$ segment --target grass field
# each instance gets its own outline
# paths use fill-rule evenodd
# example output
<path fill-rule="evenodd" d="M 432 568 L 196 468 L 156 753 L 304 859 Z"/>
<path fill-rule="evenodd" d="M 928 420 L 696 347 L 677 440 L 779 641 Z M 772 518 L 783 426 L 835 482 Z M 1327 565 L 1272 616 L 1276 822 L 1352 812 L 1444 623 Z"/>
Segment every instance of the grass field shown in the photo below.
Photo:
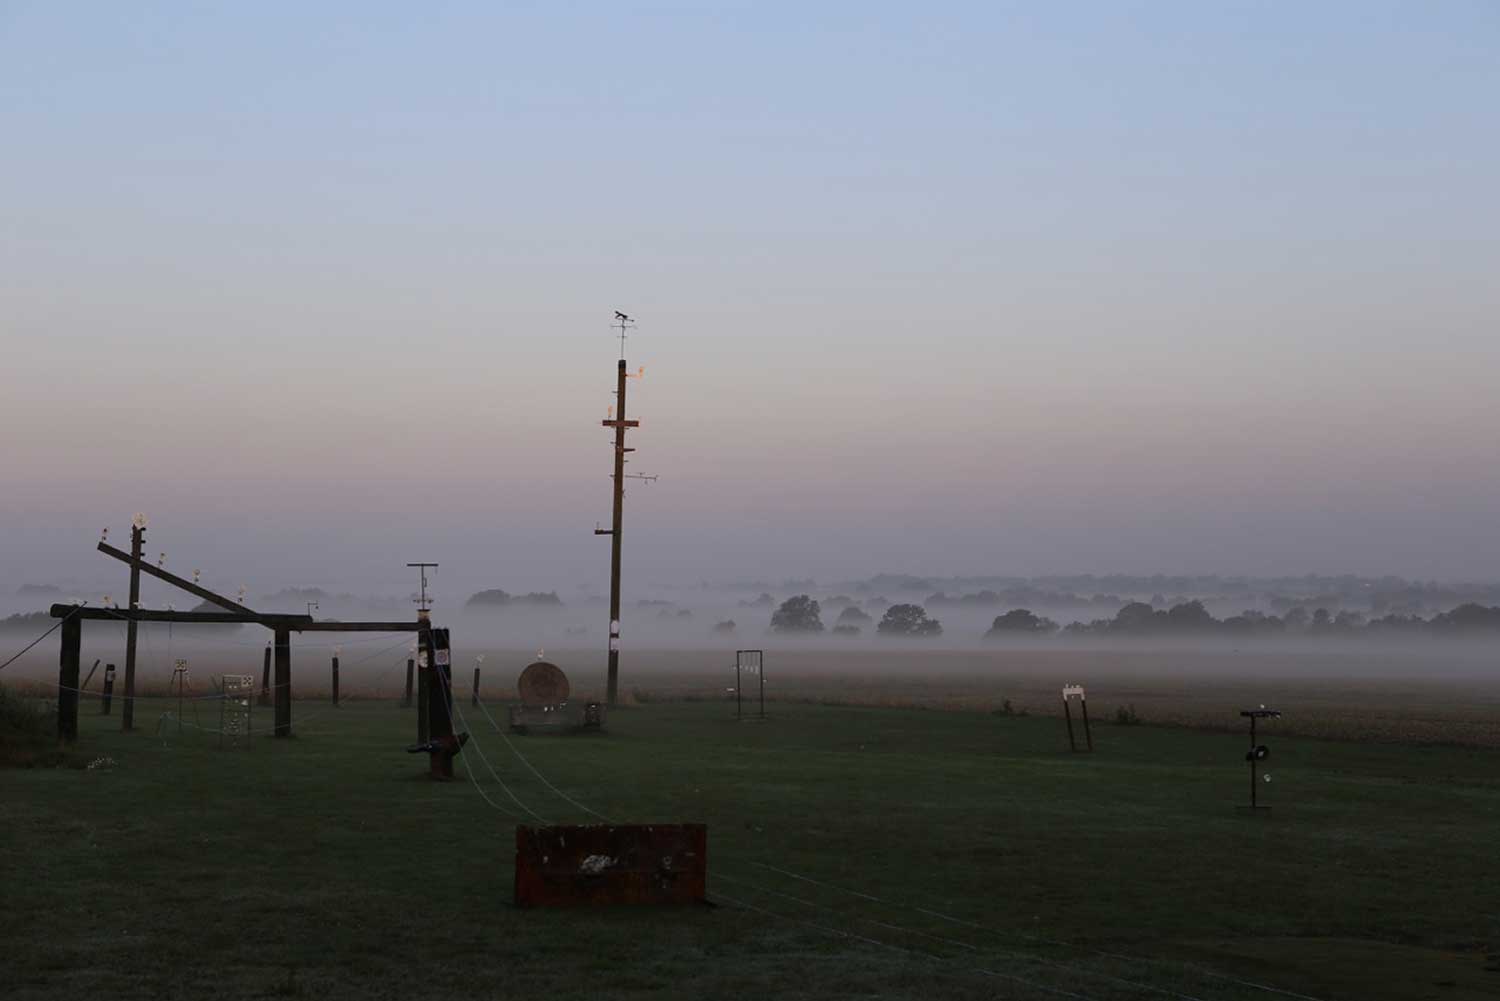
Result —
<path fill-rule="evenodd" d="M 296 738 L 255 737 L 248 751 L 219 750 L 214 734 L 156 726 L 162 705 L 141 711 L 142 731 L 125 736 L 86 703 L 79 759 L 112 758 L 108 768 L 0 770 L 3 969 L 8 998 L 109 997 L 780 997 L 1125 998 L 1274 999 L 1299 994 L 1322 999 L 1474 999 L 1500 996 L 1500 775 L 1494 750 L 1281 738 L 1269 727 L 1272 815 L 1245 815 L 1244 736 L 1156 726 L 1098 726 L 1096 755 L 1070 755 L 1056 718 L 777 703 L 769 723 L 735 724 L 724 702 L 659 702 L 616 712 L 600 736 L 511 738 L 539 772 L 580 803 L 622 821 L 701 821 L 709 824 L 711 909 L 521 912 L 510 905 L 516 799 L 553 823 L 591 820 L 533 775 L 465 699 L 474 779 L 436 785 L 424 777 L 425 759 L 402 753 L 414 730 L 413 711 L 369 699 L 338 708 L 299 702 Z"/>

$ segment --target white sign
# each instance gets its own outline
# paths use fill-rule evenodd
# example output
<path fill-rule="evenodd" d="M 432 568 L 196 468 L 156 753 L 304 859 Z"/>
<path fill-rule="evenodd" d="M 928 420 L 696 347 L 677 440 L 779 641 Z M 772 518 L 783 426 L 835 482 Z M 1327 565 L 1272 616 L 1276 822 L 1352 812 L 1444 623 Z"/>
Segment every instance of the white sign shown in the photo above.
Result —
<path fill-rule="evenodd" d="M 450 665 L 450 651 L 447 649 L 436 649 L 436 665 L 441 667 Z"/>
<path fill-rule="evenodd" d="M 1064 699 L 1074 696 L 1081 698 L 1085 698 L 1085 691 L 1083 686 L 1079 685 L 1069 685 L 1062 688 L 1062 695 Z"/>
<path fill-rule="evenodd" d="M 610 637 L 609 644 L 609 652 L 619 652 L 619 637 L 616 635 Z"/>

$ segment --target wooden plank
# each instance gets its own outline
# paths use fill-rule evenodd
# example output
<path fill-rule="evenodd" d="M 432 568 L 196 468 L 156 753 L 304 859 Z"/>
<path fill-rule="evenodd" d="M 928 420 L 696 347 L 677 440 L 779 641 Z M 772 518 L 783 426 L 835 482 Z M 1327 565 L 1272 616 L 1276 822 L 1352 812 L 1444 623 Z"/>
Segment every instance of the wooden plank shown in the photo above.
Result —
<path fill-rule="evenodd" d="M 239 602 L 221 595 L 201 586 L 139 559 L 101 541 L 98 545 L 99 551 L 122 561 L 141 571 L 156 577 L 172 585 L 229 610 L 242 611 L 252 615 L 258 614 Z"/>
<path fill-rule="evenodd" d="M 312 621 L 291 627 L 300 632 L 419 632 L 423 627 L 422 623 L 416 621 L 396 622 L 347 622 Z"/>
<path fill-rule="evenodd" d="M 60 604 L 53 604 L 49 611 L 53 618 L 65 618 L 71 615 L 81 620 L 138 622 L 209 623 L 236 623 L 269 624 L 261 621 L 264 617 L 251 614 L 237 614 L 226 612 L 185 612 L 158 610 L 91 607 Z"/>

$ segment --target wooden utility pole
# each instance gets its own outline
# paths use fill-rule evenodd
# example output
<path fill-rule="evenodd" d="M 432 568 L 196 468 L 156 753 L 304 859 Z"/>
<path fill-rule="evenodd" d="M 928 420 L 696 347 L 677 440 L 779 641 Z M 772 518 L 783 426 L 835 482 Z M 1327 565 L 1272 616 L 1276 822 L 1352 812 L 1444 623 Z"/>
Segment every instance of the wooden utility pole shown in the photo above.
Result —
<path fill-rule="evenodd" d="M 639 421 L 627 420 L 626 400 L 628 372 L 623 350 L 626 333 L 634 323 L 629 316 L 616 311 L 616 325 L 620 332 L 621 354 L 617 369 L 616 411 L 612 419 L 604 420 L 601 425 L 615 429 L 613 476 L 613 503 L 612 526 L 610 530 L 595 529 L 596 535 L 610 535 L 612 544 L 609 639 L 607 679 L 607 704 L 611 707 L 617 706 L 619 660 L 621 599 L 622 528 L 626 453 L 632 450 L 625 446 L 626 428 L 639 427 Z"/>
<path fill-rule="evenodd" d="M 122 716 L 122 731 L 131 731 L 133 727 L 133 717 L 136 671 L 137 633 L 137 621 L 132 617 L 127 623 L 124 689 Z M 140 568 L 146 520 L 143 515 L 137 514 L 132 525 L 131 565 L 129 585 L 128 611 L 134 612 L 138 609 L 140 592 Z"/>

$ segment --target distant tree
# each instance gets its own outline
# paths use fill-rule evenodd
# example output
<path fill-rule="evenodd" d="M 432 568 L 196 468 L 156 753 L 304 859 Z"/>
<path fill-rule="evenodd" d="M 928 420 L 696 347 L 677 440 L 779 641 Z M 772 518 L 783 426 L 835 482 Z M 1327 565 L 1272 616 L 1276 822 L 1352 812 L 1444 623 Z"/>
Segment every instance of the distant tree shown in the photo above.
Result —
<path fill-rule="evenodd" d="M 473 607 L 486 606 L 499 607 L 508 605 L 512 600 L 512 596 L 502 589 L 495 588 L 481 591 L 474 594 L 467 600 L 466 606 Z"/>
<path fill-rule="evenodd" d="M 912 604 L 895 604 L 888 609 L 877 627 L 877 632 L 883 635 L 911 637 L 934 636 L 941 634 L 942 628 L 938 620 L 929 618 L 925 610 L 921 606 Z"/>
<path fill-rule="evenodd" d="M 1295 632 L 1305 630 L 1309 624 L 1309 615 L 1305 608 L 1299 607 L 1292 607 L 1287 610 L 1281 619 L 1287 631 Z"/>
<path fill-rule="evenodd" d="M 750 600 L 742 600 L 738 603 L 740 607 L 751 608 L 771 608 L 774 604 L 774 598 L 768 593 L 762 592 L 756 599 Z"/>
<path fill-rule="evenodd" d="M 1174 605 L 1167 611 L 1165 625 L 1170 629 L 1177 631 L 1213 629 L 1218 623 L 1200 601 L 1194 600 Z"/>
<path fill-rule="evenodd" d="M 1035 634 L 1047 634 L 1057 631 L 1059 625 L 1051 619 L 1039 616 L 1026 608 L 1012 610 L 994 618 L 991 628 L 985 635 L 990 638 L 1012 635 Z"/>
<path fill-rule="evenodd" d="M 836 624 L 830 632 L 834 635 L 848 637 L 858 636 L 861 632 L 860 626 L 848 624 Z"/>
<path fill-rule="evenodd" d="M 713 633 L 724 635 L 733 634 L 736 629 L 736 624 L 734 620 L 726 620 L 716 623 L 713 629 Z"/>
<path fill-rule="evenodd" d="M 818 602 L 805 593 L 790 598 L 783 602 L 773 615 L 771 621 L 771 630 L 778 633 L 808 633 L 823 632 L 824 626 L 820 617 L 821 610 Z"/>
<path fill-rule="evenodd" d="M 1111 624 L 1112 631 L 1140 633 L 1151 631 L 1157 625 L 1157 614 L 1150 605 L 1140 602 L 1130 602 L 1120 609 Z"/>
<path fill-rule="evenodd" d="M 841 611 L 836 621 L 841 624 L 853 624 L 871 622 L 873 617 L 856 606 L 850 605 Z"/>
<path fill-rule="evenodd" d="M 1435 629 L 1441 631 L 1500 629 L 1500 607 L 1488 607 L 1473 603 L 1465 603 L 1448 612 L 1435 615 L 1431 621 L 1431 626 Z"/>

